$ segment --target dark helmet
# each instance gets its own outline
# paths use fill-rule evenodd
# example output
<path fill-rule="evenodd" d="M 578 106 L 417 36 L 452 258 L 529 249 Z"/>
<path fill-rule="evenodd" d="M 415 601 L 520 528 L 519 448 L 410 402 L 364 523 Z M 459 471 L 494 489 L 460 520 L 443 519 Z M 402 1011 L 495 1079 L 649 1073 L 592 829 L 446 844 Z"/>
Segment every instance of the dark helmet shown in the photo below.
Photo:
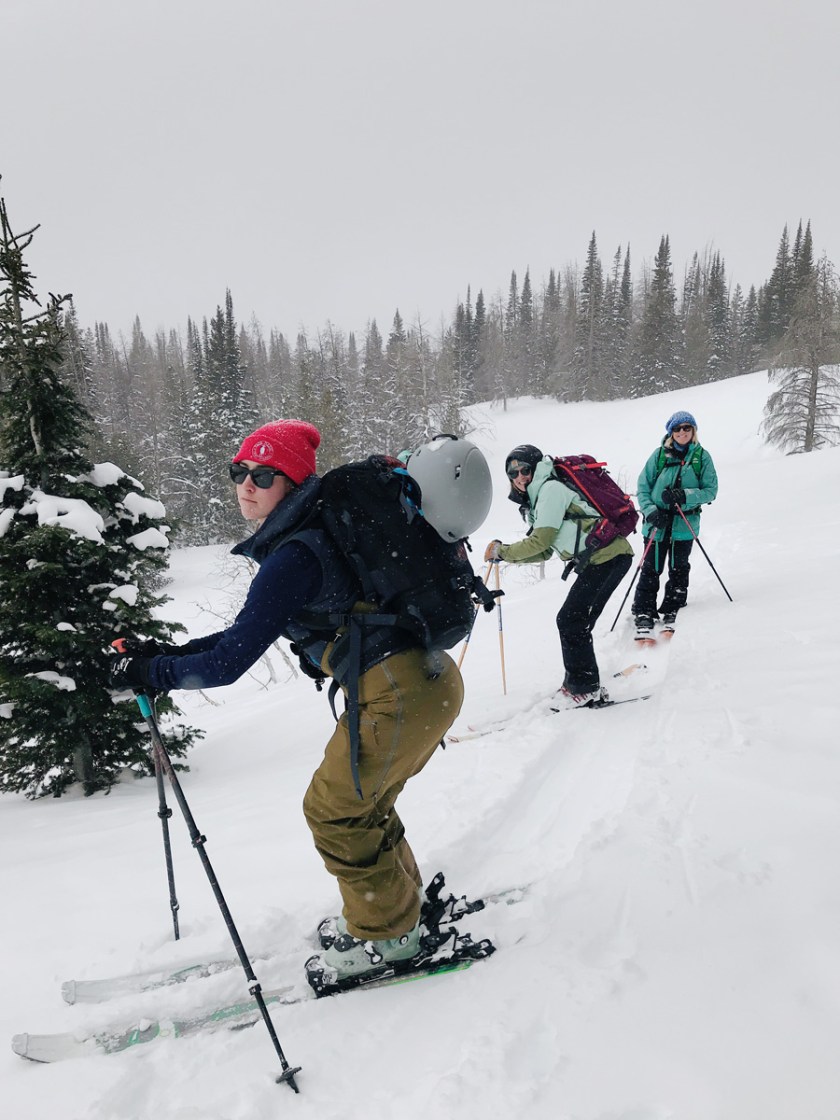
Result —
<path fill-rule="evenodd" d="M 522 464 L 528 464 L 531 468 L 533 474 L 537 464 L 542 460 L 543 454 L 540 449 L 533 445 L 527 444 L 522 444 L 515 447 L 507 456 L 505 462 L 505 471 L 514 460 Z"/>

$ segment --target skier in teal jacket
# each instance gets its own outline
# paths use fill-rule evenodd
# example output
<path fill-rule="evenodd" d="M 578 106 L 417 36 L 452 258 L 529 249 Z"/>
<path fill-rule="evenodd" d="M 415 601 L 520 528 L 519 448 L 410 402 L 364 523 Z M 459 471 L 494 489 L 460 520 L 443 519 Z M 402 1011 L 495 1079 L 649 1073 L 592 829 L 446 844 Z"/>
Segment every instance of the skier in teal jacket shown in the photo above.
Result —
<path fill-rule="evenodd" d="M 661 444 L 648 459 L 639 477 L 637 487 L 637 503 L 645 519 L 643 533 L 647 542 L 654 533 L 655 542 L 646 553 L 640 573 L 632 608 L 636 624 L 636 639 L 641 642 L 650 639 L 657 614 L 656 604 L 661 576 L 668 558 L 669 572 L 659 613 L 666 630 L 674 630 L 677 611 L 686 604 L 690 570 L 689 557 L 695 536 L 699 536 L 700 507 L 714 500 L 718 491 L 718 480 L 712 457 L 697 439 L 697 423 L 691 412 L 677 411 L 666 422 L 666 434 Z"/>

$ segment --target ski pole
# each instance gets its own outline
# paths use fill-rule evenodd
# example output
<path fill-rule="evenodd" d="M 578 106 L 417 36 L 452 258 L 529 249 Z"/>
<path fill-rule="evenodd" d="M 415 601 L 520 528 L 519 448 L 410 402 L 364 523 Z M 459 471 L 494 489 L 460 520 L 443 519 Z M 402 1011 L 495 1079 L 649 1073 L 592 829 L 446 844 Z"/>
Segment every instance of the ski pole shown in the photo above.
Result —
<path fill-rule="evenodd" d="M 166 799 L 163 772 L 157 749 L 153 746 L 153 762 L 159 802 L 158 815 L 161 821 L 165 860 L 169 890 L 170 909 L 172 917 L 174 936 L 175 941 L 180 939 L 178 911 L 179 905 L 175 889 L 174 870 L 169 831 L 169 820 L 172 815 L 172 810 L 168 805 Z"/>
<path fill-rule="evenodd" d="M 703 554 L 730 602 L 734 601 L 733 600 L 711 560 L 680 506 L 676 506 L 676 508 L 689 530 L 694 540 L 697 544 Z"/>
<path fill-rule="evenodd" d="M 622 611 L 639 574 L 649 551 L 656 540 L 656 530 L 654 530 L 649 538 L 638 565 L 637 566 L 630 584 L 620 606 L 614 621 L 610 629 L 610 633 L 614 630 Z"/>
<path fill-rule="evenodd" d="M 173 862 L 169 828 L 169 820 L 172 816 L 172 810 L 167 804 L 163 774 L 156 746 L 153 741 L 152 755 L 158 798 L 158 816 L 161 822 L 166 870 L 168 883 L 170 905 L 175 941 L 180 939 L 178 912 L 179 904 L 176 893 Z M 111 643 L 112 647 L 120 653 L 126 653 L 125 640 L 121 638 Z"/>
<path fill-rule="evenodd" d="M 460 669 L 464 659 L 471 636 L 480 608 L 480 604 L 476 602 L 472 623 L 469 631 L 466 637 L 456 666 Z M 482 581 L 487 584 L 488 579 L 492 565 L 492 561 L 490 561 L 482 577 Z"/>
<path fill-rule="evenodd" d="M 184 817 L 193 846 L 197 851 L 220 909 L 238 957 L 249 982 L 249 991 L 258 1006 L 281 1064 L 283 1073 L 275 1079 L 277 1083 L 287 1082 L 295 1092 L 300 1092 L 294 1077 L 301 1067 L 290 1067 L 285 1057 L 263 996 L 261 986 L 254 972 L 205 849 L 206 837 L 199 831 L 160 735 L 151 700 L 145 693 L 135 691 L 135 698 L 149 729 L 155 751 L 172 787 L 176 799 Z"/>
<path fill-rule="evenodd" d="M 498 593 L 496 604 L 498 615 L 500 658 L 501 670 L 503 689 L 503 695 L 506 695 L 506 679 L 503 630 L 503 622 L 501 600 L 500 577 L 500 560 L 495 560 L 490 562 L 495 566 L 495 586 Z"/>

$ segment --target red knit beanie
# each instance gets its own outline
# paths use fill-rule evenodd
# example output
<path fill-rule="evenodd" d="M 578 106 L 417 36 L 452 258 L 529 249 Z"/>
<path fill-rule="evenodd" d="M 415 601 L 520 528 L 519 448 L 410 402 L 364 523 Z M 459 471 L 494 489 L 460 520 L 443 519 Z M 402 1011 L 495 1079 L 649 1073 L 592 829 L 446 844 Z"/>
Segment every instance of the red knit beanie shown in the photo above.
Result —
<path fill-rule="evenodd" d="M 285 473 L 295 484 L 299 484 L 316 470 L 315 452 L 321 442 L 320 432 L 312 425 L 306 422 L 288 419 L 271 422 L 257 429 L 244 440 L 232 462 L 247 460 L 271 466 Z"/>

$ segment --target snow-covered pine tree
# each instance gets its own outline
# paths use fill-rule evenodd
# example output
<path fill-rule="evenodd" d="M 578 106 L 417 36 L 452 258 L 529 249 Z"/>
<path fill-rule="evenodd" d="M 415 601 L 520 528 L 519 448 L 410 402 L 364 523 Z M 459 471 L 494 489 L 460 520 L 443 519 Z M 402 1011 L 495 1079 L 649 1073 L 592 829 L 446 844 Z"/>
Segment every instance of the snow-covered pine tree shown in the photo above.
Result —
<path fill-rule="evenodd" d="M 810 281 L 795 300 L 789 327 L 784 335 L 771 368 L 771 381 L 779 387 L 768 397 L 762 428 L 765 438 L 789 453 L 807 452 L 840 443 L 840 301 L 837 279 L 832 265 L 824 256 L 815 269 Z"/>
<path fill-rule="evenodd" d="M 165 601 L 151 589 L 166 564 L 167 541 L 163 506 L 144 495 L 142 486 L 111 464 L 92 465 L 82 448 L 92 419 L 59 372 L 64 358 L 62 309 L 68 297 L 51 296 L 45 309 L 38 301 L 24 254 L 37 227 L 17 236 L 12 232 L 4 200 L 0 200 L 0 451 L 0 789 L 24 792 L 27 796 L 58 795 L 78 781 L 86 794 L 109 788 L 127 767 L 139 773 L 151 772 L 148 745 L 134 703 L 115 703 L 108 684 L 109 644 L 116 636 L 147 637 L 167 642 L 176 628 L 152 617 L 153 610 Z M 163 730 L 168 749 L 181 757 L 196 734 L 191 729 Z M 175 710 L 166 699 L 160 705 L 161 714 Z"/>

